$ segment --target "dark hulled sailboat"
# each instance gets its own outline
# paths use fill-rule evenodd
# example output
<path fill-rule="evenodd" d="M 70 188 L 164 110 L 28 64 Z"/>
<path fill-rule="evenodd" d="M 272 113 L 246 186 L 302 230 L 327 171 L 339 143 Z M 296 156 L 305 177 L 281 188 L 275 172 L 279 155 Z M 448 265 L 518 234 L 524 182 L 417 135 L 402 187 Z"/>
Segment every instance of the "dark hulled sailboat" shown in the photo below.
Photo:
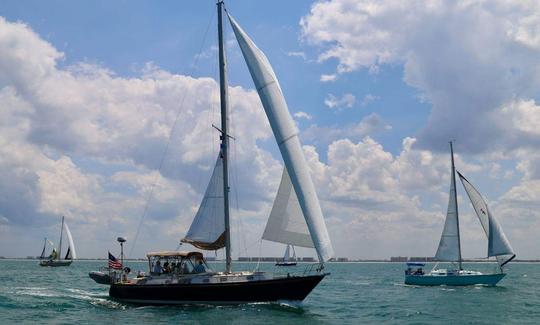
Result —
<path fill-rule="evenodd" d="M 316 249 L 320 264 L 317 268 L 299 275 L 282 275 L 265 272 L 232 271 L 229 222 L 228 146 L 230 137 L 228 133 L 227 69 L 223 36 L 223 22 L 224 4 L 221 0 L 217 2 L 218 18 L 221 118 L 220 150 L 210 181 L 199 209 L 187 234 L 182 241 L 204 250 L 226 249 L 226 267 L 224 272 L 212 272 L 207 266 L 201 253 L 193 252 L 159 252 L 147 254 L 150 271 L 149 275 L 127 280 L 123 275 L 113 280 L 109 293 L 112 298 L 128 302 L 149 304 L 222 303 L 267 302 L 282 300 L 303 300 L 327 274 L 323 272 L 325 262 L 331 258 L 333 251 L 315 190 L 293 121 L 273 70 L 266 57 L 230 15 L 228 17 L 268 118 L 285 164 L 283 176 L 269 221 L 274 220 L 273 225 L 264 239 Z"/>

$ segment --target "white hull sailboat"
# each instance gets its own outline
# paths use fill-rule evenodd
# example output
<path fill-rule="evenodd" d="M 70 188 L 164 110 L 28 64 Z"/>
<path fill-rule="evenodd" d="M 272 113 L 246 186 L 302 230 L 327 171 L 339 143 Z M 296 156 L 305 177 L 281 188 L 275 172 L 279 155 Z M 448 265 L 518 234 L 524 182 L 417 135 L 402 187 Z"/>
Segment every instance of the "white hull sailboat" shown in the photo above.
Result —
<path fill-rule="evenodd" d="M 505 275 L 503 267 L 516 256 L 499 223 L 491 213 L 485 201 L 481 195 L 467 179 L 455 169 L 452 142 L 450 142 L 451 156 L 451 181 L 449 202 L 445 224 L 437 252 L 435 256 L 435 261 L 453 263 L 454 267 L 450 269 L 438 269 L 438 262 L 430 272 L 423 273 L 424 263 L 408 263 L 405 275 L 405 283 L 412 285 L 424 285 L 431 286 L 442 285 L 455 286 L 480 285 L 495 286 Z M 488 250 L 487 257 L 495 257 L 499 266 L 498 272 L 486 274 L 477 271 L 463 270 L 462 262 L 456 185 L 455 176 L 457 172 L 488 239 Z"/>
<path fill-rule="evenodd" d="M 40 257 L 40 261 L 39 265 L 42 266 L 54 267 L 67 266 L 71 265 L 71 264 L 76 257 L 76 253 L 72 235 L 68 226 L 64 219 L 63 215 L 62 219 L 60 239 L 58 249 L 54 248 L 49 256 L 45 256 L 46 247 L 49 242 L 46 237 L 42 252 Z M 68 245 L 66 255 L 62 259 L 62 247 L 63 233 L 65 229 L 68 240 Z"/>
<path fill-rule="evenodd" d="M 271 238 L 285 238 L 285 243 L 299 245 L 295 242 L 289 242 L 292 236 L 300 238 L 304 246 L 315 248 L 320 264 L 311 271 L 296 275 L 290 274 L 286 275 L 255 271 L 233 271 L 232 267 L 229 219 L 229 191 L 228 150 L 230 136 L 228 132 L 228 91 L 222 17 L 224 12 L 224 2 L 217 0 L 218 20 L 221 119 L 220 150 L 203 200 L 187 234 L 181 241 L 203 250 L 225 249 L 226 265 L 224 272 L 211 271 L 200 252 L 156 252 L 147 254 L 149 262 L 150 274 L 132 279 L 122 276 L 111 284 L 109 293 L 111 297 L 123 301 L 146 304 L 227 303 L 258 302 L 269 302 L 281 300 L 303 300 L 328 273 L 323 272 L 325 262 L 332 257 L 333 251 L 316 193 L 294 124 L 275 74 L 267 58 L 232 17 L 227 13 L 231 25 L 269 121 L 284 161 L 288 192 L 283 202 L 280 201 L 280 188 L 268 223 L 276 217 L 281 220 L 291 217 L 286 211 L 292 199 L 295 208 L 294 218 L 301 217 L 302 228 L 289 228 L 279 224 L 270 231 Z M 281 213 L 273 213 L 276 208 Z"/>

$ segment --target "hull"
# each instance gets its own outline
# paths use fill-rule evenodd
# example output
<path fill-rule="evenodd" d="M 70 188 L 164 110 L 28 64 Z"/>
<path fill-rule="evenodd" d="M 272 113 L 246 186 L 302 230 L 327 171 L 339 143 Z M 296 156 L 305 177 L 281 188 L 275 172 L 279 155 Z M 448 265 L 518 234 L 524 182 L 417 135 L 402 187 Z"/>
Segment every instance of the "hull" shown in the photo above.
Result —
<path fill-rule="evenodd" d="M 107 273 L 102 272 L 98 271 L 93 271 L 89 272 L 89 277 L 92 279 L 97 283 L 101 284 L 105 284 L 107 285 L 111 283 L 111 278 L 109 274 Z"/>
<path fill-rule="evenodd" d="M 296 266 L 297 264 L 297 262 L 278 262 L 274 265 L 279 266 Z"/>
<path fill-rule="evenodd" d="M 41 260 L 39 264 L 40 266 L 49 267 L 58 267 L 67 266 L 71 265 L 72 261 L 73 260 Z"/>
<path fill-rule="evenodd" d="M 302 301 L 327 274 L 306 276 L 295 276 L 265 280 L 241 282 L 202 284 L 179 284 L 145 285 L 115 283 L 110 286 L 109 295 L 114 299 L 127 302 L 143 304 L 190 304 L 205 303 L 226 304 L 260 302 L 274 302 L 280 300 L 289 300 Z"/>
<path fill-rule="evenodd" d="M 405 284 L 413 285 L 434 286 L 444 285 L 451 286 L 458 286 L 481 285 L 494 286 L 507 274 L 501 273 L 494 274 L 465 275 L 405 275 Z"/>

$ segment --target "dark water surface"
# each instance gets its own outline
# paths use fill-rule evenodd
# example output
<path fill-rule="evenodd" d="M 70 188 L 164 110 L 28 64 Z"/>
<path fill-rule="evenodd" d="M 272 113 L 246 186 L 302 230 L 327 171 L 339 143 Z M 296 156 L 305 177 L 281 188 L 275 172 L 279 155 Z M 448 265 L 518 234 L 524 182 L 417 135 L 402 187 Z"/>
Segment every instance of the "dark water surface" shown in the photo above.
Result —
<path fill-rule="evenodd" d="M 230 306 L 138 306 L 116 302 L 108 298 L 108 287 L 96 284 L 87 275 L 89 271 L 98 269 L 105 261 L 76 261 L 70 267 L 56 268 L 39 267 L 37 261 L 23 260 L 0 260 L 0 272 L 2 279 L 0 286 L 0 324 L 30 323 L 55 324 L 154 324 L 158 323 L 223 324 L 378 324 L 479 324 L 509 323 L 520 324 L 540 324 L 540 264 L 513 263 L 508 269 L 508 274 L 498 287 L 417 287 L 403 285 L 403 265 L 398 263 L 331 263 L 326 267 L 331 274 L 319 285 L 303 303 L 249 304 Z M 483 271 L 490 271 L 494 266 L 485 264 L 469 264 L 465 268 Z M 237 263 L 234 268 L 252 270 L 256 265 Z M 144 270 L 147 264 L 140 262 L 129 264 L 135 270 Z M 274 265 L 264 264 L 261 268 L 272 269 Z"/>

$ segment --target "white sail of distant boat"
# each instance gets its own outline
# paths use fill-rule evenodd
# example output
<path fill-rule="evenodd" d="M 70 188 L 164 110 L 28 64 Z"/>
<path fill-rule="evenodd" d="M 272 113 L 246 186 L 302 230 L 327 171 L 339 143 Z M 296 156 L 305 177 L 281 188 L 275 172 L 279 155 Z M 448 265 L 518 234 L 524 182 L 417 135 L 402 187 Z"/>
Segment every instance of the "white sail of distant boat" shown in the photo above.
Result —
<path fill-rule="evenodd" d="M 454 161 L 453 156 L 453 149 L 451 145 L 451 179 L 449 195 L 449 199 L 445 223 L 439 244 L 435 257 L 435 260 L 449 262 L 458 262 L 461 269 L 461 253 L 459 229 L 459 223 L 457 198 Z"/>
<path fill-rule="evenodd" d="M 218 156 L 212 175 L 197 213 L 186 236 L 180 241 L 189 243 L 200 249 L 216 250 L 225 246 L 224 202 L 223 185 L 223 171 L 222 158 Z"/>
<path fill-rule="evenodd" d="M 488 238 L 488 250 L 487 257 L 495 257 L 501 267 L 512 260 L 516 256 L 509 242 L 496 218 L 491 213 L 485 201 L 481 195 L 476 189 L 459 171 L 458 174 L 466 192 L 477 215 Z"/>
<path fill-rule="evenodd" d="M 286 248 L 283 259 L 284 262 L 296 261 L 296 255 L 295 251 L 294 246 L 290 245 L 287 245 Z M 291 258 L 290 253 L 291 247 L 293 251 L 293 255 Z"/>
<path fill-rule="evenodd" d="M 68 245 L 68 250 L 65 256 L 65 259 L 75 259 L 77 258 L 76 251 L 71 232 L 67 224 L 67 222 L 64 222 L 64 228 L 65 228 L 68 239 L 69 247 Z"/>
<path fill-rule="evenodd" d="M 267 58 L 232 17 L 228 15 L 235 35 L 242 52 L 277 142 L 300 207 L 320 262 L 328 261 L 333 256 L 333 250 L 318 199 L 300 143 L 297 130 L 290 114 L 277 78 Z"/>
<path fill-rule="evenodd" d="M 303 247 L 313 248 L 314 245 L 297 197 L 286 169 L 284 167 L 281 180 L 275 200 L 263 234 L 262 239 L 275 242 Z"/>

